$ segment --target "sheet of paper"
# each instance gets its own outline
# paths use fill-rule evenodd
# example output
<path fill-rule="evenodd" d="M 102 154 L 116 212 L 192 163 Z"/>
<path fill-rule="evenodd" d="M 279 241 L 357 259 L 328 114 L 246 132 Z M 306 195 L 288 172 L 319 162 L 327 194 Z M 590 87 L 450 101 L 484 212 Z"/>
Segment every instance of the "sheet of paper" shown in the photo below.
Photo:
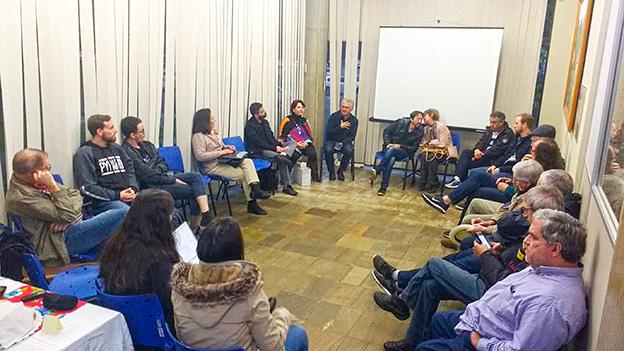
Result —
<path fill-rule="evenodd" d="M 190 227 L 187 222 L 185 222 L 174 230 L 173 234 L 175 238 L 176 242 L 176 248 L 183 262 L 195 263 L 199 262 L 196 251 L 197 245 L 197 240 Z"/>

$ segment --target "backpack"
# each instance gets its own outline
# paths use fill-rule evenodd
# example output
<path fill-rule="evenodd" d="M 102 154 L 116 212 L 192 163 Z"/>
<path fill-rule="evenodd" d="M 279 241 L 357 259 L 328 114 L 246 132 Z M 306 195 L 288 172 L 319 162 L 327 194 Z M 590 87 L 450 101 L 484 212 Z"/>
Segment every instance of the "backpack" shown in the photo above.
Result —
<path fill-rule="evenodd" d="M 271 168 L 269 168 L 258 172 L 258 176 L 260 184 L 260 188 L 265 191 L 274 193 L 278 188 L 279 181 L 276 171 Z"/>
<path fill-rule="evenodd" d="M 3 224 L 0 224 L 0 274 L 5 277 L 18 281 L 23 279 L 22 271 L 23 263 L 22 254 L 26 252 L 36 254 L 32 244 L 23 233 L 13 233 L 11 229 Z"/>

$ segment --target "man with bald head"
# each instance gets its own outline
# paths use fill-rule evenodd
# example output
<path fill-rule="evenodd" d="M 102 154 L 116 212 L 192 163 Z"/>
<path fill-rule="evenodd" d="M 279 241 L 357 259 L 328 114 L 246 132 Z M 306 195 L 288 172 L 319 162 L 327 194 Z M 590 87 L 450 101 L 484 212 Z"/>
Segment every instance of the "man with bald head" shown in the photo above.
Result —
<path fill-rule="evenodd" d="M 107 210 L 87 220 L 83 220 L 82 209 L 82 198 L 79 191 L 57 183 L 52 175 L 47 153 L 37 149 L 28 148 L 15 153 L 12 163 L 13 170 L 6 196 L 6 204 L 7 212 L 20 217 L 26 234 L 33 244 L 40 259 L 44 265 L 61 265 L 69 263 L 69 255 L 85 253 L 101 245 L 121 222 L 128 210 L 128 206 Z"/>

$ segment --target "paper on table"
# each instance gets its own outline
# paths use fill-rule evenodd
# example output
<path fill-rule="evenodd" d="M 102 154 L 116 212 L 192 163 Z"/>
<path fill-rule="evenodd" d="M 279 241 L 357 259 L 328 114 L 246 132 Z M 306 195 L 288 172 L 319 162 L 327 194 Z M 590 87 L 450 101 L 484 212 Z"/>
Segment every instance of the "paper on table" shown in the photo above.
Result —
<path fill-rule="evenodd" d="M 181 258 L 183 262 L 195 263 L 199 262 L 196 251 L 197 245 L 197 240 L 187 222 L 185 222 L 174 230 L 173 234 L 175 238 L 176 242 L 176 247 L 177 251 Z"/>

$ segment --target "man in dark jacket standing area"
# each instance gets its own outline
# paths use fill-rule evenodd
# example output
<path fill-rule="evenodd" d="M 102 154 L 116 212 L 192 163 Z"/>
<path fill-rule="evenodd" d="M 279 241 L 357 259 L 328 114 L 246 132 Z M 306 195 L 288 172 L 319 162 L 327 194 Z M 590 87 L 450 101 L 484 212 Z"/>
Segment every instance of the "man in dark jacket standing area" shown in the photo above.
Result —
<path fill-rule="evenodd" d="M 353 154 L 353 144 L 357 133 L 358 123 L 358 119 L 351 113 L 354 103 L 352 99 L 342 99 L 340 106 L 340 110 L 330 115 L 326 128 L 326 140 L 324 146 L 325 158 L 330 180 L 335 180 L 337 176 L 340 181 L 345 181 L 344 172 L 348 166 Z M 342 153 L 342 157 L 339 168 L 336 175 L 334 167 L 333 153 Z"/>
<path fill-rule="evenodd" d="M 420 111 L 413 111 L 408 118 L 401 118 L 395 121 L 383 131 L 383 137 L 384 142 L 383 149 L 383 157 L 379 164 L 371 170 L 371 181 L 374 181 L 378 174 L 383 173 L 383 178 L 381 186 L 377 193 L 380 196 L 384 196 L 388 187 L 393 166 L 396 161 L 408 158 L 412 158 L 418 148 L 424 133 L 424 128 L 422 124 L 423 113 Z"/>
<path fill-rule="evenodd" d="M 160 188 L 170 193 L 174 199 L 185 199 L 189 200 L 191 216 L 190 223 L 192 227 L 205 226 L 213 219 L 209 209 L 208 201 L 201 174 L 194 172 L 188 172 L 175 174 L 169 174 L 169 169 L 167 163 L 158 153 L 154 145 L 145 139 L 145 129 L 140 118 L 129 116 L 121 120 L 121 131 L 125 138 L 122 147 L 133 162 L 136 176 L 141 188 Z"/>
<path fill-rule="evenodd" d="M 501 163 L 505 161 L 505 153 L 509 145 L 515 143 L 515 136 L 514 132 L 505 121 L 506 117 L 504 113 L 499 111 L 495 111 L 491 113 L 489 120 L 489 127 L 487 127 L 485 133 L 473 149 L 464 150 L 461 154 L 458 161 L 454 178 L 444 186 L 452 189 L 457 188 L 461 182 L 467 178 L 469 169 L 480 167 L 488 167 L 488 166 Z"/>

